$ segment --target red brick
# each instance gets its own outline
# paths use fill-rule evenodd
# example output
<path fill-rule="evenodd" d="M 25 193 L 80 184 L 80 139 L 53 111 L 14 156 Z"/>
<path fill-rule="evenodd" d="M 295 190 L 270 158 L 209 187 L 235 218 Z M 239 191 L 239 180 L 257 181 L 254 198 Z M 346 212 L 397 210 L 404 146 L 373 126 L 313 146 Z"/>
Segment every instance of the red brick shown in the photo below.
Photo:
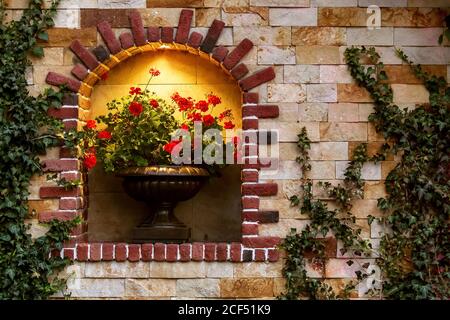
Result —
<path fill-rule="evenodd" d="M 261 249 L 256 249 L 255 252 L 255 261 L 260 262 L 262 262 L 266 260 L 265 254 L 265 250 Z"/>
<path fill-rule="evenodd" d="M 259 118 L 275 118 L 279 116 L 279 107 L 276 105 L 251 105 L 253 106 L 246 105 L 248 106 L 243 106 L 242 112 L 242 116 L 245 117 L 251 116 L 255 116 Z"/>
<path fill-rule="evenodd" d="M 60 74 L 53 72 L 49 72 L 46 77 L 46 83 L 50 84 L 55 86 L 66 85 L 68 89 L 74 92 L 78 92 L 79 89 L 82 83 L 78 80 L 72 79 Z"/>
<path fill-rule="evenodd" d="M 71 248 L 64 248 L 63 253 L 63 257 L 68 259 L 70 260 L 74 260 L 74 252 L 75 250 Z"/>
<path fill-rule="evenodd" d="M 258 119 L 243 119 L 242 122 L 242 129 L 245 130 L 254 129 L 258 129 Z"/>
<path fill-rule="evenodd" d="M 233 69 L 246 54 L 253 48 L 253 43 L 248 39 L 246 38 L 241 41 L 233 51 L 225 58 L 224 63 L 225 68 L 229 70 Z"/>
<path fill-rule="evenodd" d="M 101 253 L 102 249 L 101 246 L 103 246 L 99 243 L 91 243 L 90 246 L 90 255 L 89 260 L 92 261 L 101 261 Z"/>
<path fill-rule="evenodd" d="M 78 95 L 75 93 L 70 92 L 66 92 L 63 97 L 62 104 L 66 106 L 77 106 L 78 108 Z"/>
<path fill-rule="evenodd" d="M 83 223 L 76 225 L 72 230 L 71 228 L 70 235 L 73 236 L 80 236 L 86 233 L 87 231 L 87 223 L 85 222 L 81 222 Z"/>
<path fill-rule="evenodd" d="M 242 80 L 239 83 L 242 89 L 242 90 L 247 91 L 258 86 L 275 78 L 275 73 L 273 69 L 273 67 L 269 67 L 257 72 Z"/>
<path fill-rule="evenodd" d="M 213 50 L 212 57 L 219 62 L 221 62 L 224 60 L 227 55 L 229 50 L 227 48 L 223 46 L 218 46 L 220 47 L 217 47 Z"/>
<path fill-rule="evenodd" d="M 255 92 L 244 92 L 243 95 L 243 103 L 248 104 L 255 104 L 259 103 L 259 94 Z"/>
<path fill-rule="evenodd" d="M 39 215 L 39 221 L 42 222 L 48 222 L 52 220 L 65 221 L 73 220 L 75 218 L 80 215 L 80 212 L 76 211 L 47 211 L 45 212 L 40 212 Z"/>
<path fill-rule="evenodd" d="M 180 257 L 180 261 L 190 261 L 191 257 L 190 258 L 191 250 L 191 244 L 185 243 L 179 245 Z"/>
<path fill-rule="evenodd" d="M 279 221 L 279 212 L 277 211 L 260 211 L 258 214 L 258 219 L 260 223 L 275 223 Z"/>
<path fill-rule="evenodd" d="M 203 39 L 203 35 L 197 32 L 192 32 L 190 36 L 188 41 L 188 45 L 194 48 L 199 48 Z"/>
<path fill-rule="evenodd" d="M 259 215 L 257 211 L 245 211 L 243 212 L 242 213 L 242 219 L 243 221 L 254 222 L 258 222 L 259 220 Z"/>
<path fill-rule="evenodd" d="M 80 209 L 82 205 L 81 199 L 79 198 L 63 198 L 59 200 L 59 209 L 64 210 L 73 210 Z"/>
<path fill-rule="evenodd" d="M 174 31 L 173 27 L 162 27 L 161 30 L 161 41 L 164 43 L 172 43 L 173 41 L 173 35 Z"/>
<path fill-rule="evenodd" d="M 166 257 L 166 245 L 163 243 L 155 243 L 154 246 L 154 260 L 157 261 L 165 261 Z"/>
<path fill-rule="evenodd" d="M 123 49 L 127 49 L 133 46 L 134 46 L 134 42 L 132 34 L 129 32 L 124 32 L 120 34 L 119 38 L 121 45 Z"/>
<path fill-rule="evenodd" d="M 81 173 L 79 172 L 61 172 L 60 175 L 60 177 L 70 181 L 79 180 L 81 179 Z"/>
<path fill-rule="evenodd" d="M 215 254 L 216 244 L 214 243 L 205 243 L 205 261 L 214 261 L 215 259 Z"/>
<path fill-rule="evenodd" d="M 166 256 L 166 261 L 170 262 L 174 262 L 177 261 L 178 251 L 178 244 L 167 244 L 167 246 L 166 251 L 167 249 Z"/>
<path fill-rule="evenodd" d="M 279 250 L 275 249 L 271 249 L 273 250 L 268 250 L 268 260 L 271 262 L 275 262 L 279 260 Z"/>
<path fill-rule="evenodd" d="M 242 224 L 241 230 L 243 235 L 257 235 L 258 233 L 258 224 L 254 223 L 256 224 Z"/>
<path fill-rule="evenodd" d="M 77 260 L 80 261 L 88 261 L 89 244 L 85 243 L 79 243 L 76 248 L 77 252 Z"/>
<path fill-rule="evenodd" d="M 140 260 L 140 245 L 138 244 L 129 244 L 128 247 L 128 260 L 132 262 L 135 262 Z"/>
<path fill-rule="evenodd" d="M 236 66 L 236 67 L 232 69 L 231 74 L 236 80 L 238 80 L 245 76 L 249 71 L 246 65 L 242 63 Z"/>
<path fill-rule="evenodd" d="M 241 180 L 244 182 L 258 182 L 259 175 L 258 171 L 243 171 L 245 170 L 241 171 Z"/>
<path fill-rule="evenodd" d="M 103 62 L 109 58 L 110 57 L 110 53 L 108 51 L 103 45 L 100 45 L 91 50 L 93 54 L 94 54 L 98 61 Z"/>
<path fill-rule="evenodd" d="M 241 186 L 243 195 L 249 195 L 268 196 L 273 196 L 277 194 L 278 190 L 278 185 L 275 183 L 253 183 L 251 184 L 244 184 Z"/>
<path fill-rule="evenodd" d="M 59 108 L 53 108 L 49 109 L 47 113 L 51 116 L 58 119 L 63 119 L 78 118 L 78 108 L 70 107 L 63 107 Z"/>
<path fill-rule="evenodd" d="M 71 72 L 72 74 L 73 75 L 78 79 L 82 81 L 84 80 L 84 79 L 88 74 L 88 70 L 82 65 L 78 63 L 72 68 Z"/>
<path fill-rule="evenodd" d="M 201 46 L 202 51 L 207 53 L 211 53 L 216 44 L 225 25 L 225 23 L 219 20 L 215 19 L 211 25 L 205 38 Z"/>
<path fill-rule="evenodd" d="M 94 55 L 89 51 L 81 44 L 79 40 L 75 40 L 71 43 L 70 48 L 74 53 L 83 63 L 88 69 L 93 70 L 99 65 L 99 63 Z"/>
<path fill-rule="evenodd" d="M 78 126 L 78 120 L 65 120 L 63 121 L 64 129 L 67 131 L 71 129 L 76 129 Z"/>
<path fill-rule="evenodd" d="M 270 248 L 275 246 L 279 244 L 280 242 L 280 238 L 278 237 L 263 236 L 259 237 L 244 237 L 242 240 L 243 245 L 247 247 L 254 248 Z"/>
<path fill-rule="evenodd" d="M 142 261 L 151 261 L 152 259 L 153 244 L 149 243 L 145 244 L 143 244 L 141 245 L 141 249 Z"/>
<path fill-rule="evenodd" d="M 122 262 L 127 260 L 127 249 L 126 244 L 122 243 L 119 243 L 115 245 L 115 260 L 119 262 Z"/>
<path fill-rule="evenodd" d="M 113 260 L 114 252 L 114 244 L 112 243 L 103 243 L 102 246 L 102 260 L 105 261 L 111 261 Z"/>
<path fill-rule="evenodd" d="M 61 257 L 61 251 L 57 249 L 53 249 L 50 254 L 52 258 L 53 257 L 55 258 L 57 257 Z"/>
<path fill-rule="evenodd" d="M 78 168 L 78 160 L 76 159 L 61 159 L 56 160 L 51 159 L 53 160 L 45 160 L 43 163 L 43 167 L 44 171 L 49 171 L 53 172 L 66 171 L 77 170 Z"/>
<path fill-rule="evenodd" d="M 230 247 L 230 255 L 231 261 L 236 262 L 240 262 L 241 260 L 241 255 L 242 245 L 239 243 L 232 243 Z"/>
<path fill-rule="evenodd" d="M 218 243 L 216 247 L 216 253 L 217 261 L 227 261 L 228 255 L 228 247 L 227 243 Z"/>
<path fill-rule="evenodd" d="M 121 51 L 121 46 L 114 33 L 111 28 L 111 26 L 107 21 L 103 21 L 99 23 L 98 22 L 97 28 L 103 39 L 109 50 L 112 54 L 115 54 Z"/>
<path fill-rule="evenodd" d="M 72 149 L 73 148 L 61 147 L 60 150 L 60 155 L 59 153 L 60 158 L 72 158 L 76 157 L 76 150 Z"/>
<path fill-rule="evenodd" d="M 204 254 L 204 247 L 203 243 L 193 243 L 192 248 L 192 260 L 195 261 L 201 261 L 205 258 L 203 258 Z"/>
<path fill-rule="evenodd" d="M 149 42 L 158 42 L 160 39 L 160 28 L 158 27 L 148 27 L 147 30 L 147 37 Z"/>
<path fill-rule="evenodd" d="M 114 28 L 129 28 L 129 21 L 128 16 L 131 10 L 130 9 L 119 9 L 80 9 L 80 27 L 91 27 L 96 25 L 102 21 L 106 21 Z"/>
<path fill-rule="evenodd" d="M 141 17 L 140 13 L 136 10 L 130 11 L 129 18 L 132 32 L 134 40 L 134 43 L 138 46 L 140 46 L 145 45 L 147 40 L 145 31 Z"/>
<path fill-rule="evenodd" d="M 193 15 L 193 10 L 189 10 L 183 9 L 180 14 L 178 26 L 176 35 L 175 40 L 175 42 L 184 44 L 188 41 L 189 33 Z"/>
<path fill-rule="evenodd" d="M 260 201 L 259 198 L 255 197 L 246 197 L 242 198 L 242 205 L 243 209 L 258 209 Z"/>

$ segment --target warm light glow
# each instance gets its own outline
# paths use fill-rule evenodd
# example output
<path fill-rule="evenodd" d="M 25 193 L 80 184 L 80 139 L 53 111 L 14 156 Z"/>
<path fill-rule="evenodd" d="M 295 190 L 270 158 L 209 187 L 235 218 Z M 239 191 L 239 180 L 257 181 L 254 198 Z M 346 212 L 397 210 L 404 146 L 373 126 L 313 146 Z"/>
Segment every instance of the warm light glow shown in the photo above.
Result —
<path fill-rule="evenodd" d="M 159 49 L 163 49 L 172 48 L 170 46 L 165 44 L 161 44 L 159 47 Z"/>

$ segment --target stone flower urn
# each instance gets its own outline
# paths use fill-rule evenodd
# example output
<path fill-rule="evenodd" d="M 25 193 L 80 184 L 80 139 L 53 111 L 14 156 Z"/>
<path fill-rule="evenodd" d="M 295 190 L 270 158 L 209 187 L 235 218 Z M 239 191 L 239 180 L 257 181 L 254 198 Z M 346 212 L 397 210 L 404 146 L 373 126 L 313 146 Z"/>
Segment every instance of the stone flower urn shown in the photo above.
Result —
<path fill-rule="evenodd" d="M 133 233 L 133 242 L 138 243 L 153 241 L 179 243 L 189 240 L 191 230 L 174 216 L 174 209 L 178 202 L 188 200 L 195 196 L 209 177 L 208 171 L 199 167 L 185 165 L 181 166 L 174 166 L 168 165 L 166 166 L 131 167 L 122 170 L 117 173 L 118 176 L 123 178 L 123 187 L 126 193 L 135 200 L 146 202 L 149 207 L 149 215 L 141 224 L 134 228 Z"/>

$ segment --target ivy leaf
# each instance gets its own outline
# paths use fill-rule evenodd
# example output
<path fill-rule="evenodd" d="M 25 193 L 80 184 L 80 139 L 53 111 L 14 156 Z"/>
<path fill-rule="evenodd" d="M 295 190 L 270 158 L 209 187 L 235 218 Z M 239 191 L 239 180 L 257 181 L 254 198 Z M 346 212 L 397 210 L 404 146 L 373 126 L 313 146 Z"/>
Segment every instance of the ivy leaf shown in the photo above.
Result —
<path fill-rule="evenodd" d="M 48 33 L 46 32 L 40 32 L 37 36 L 37 38 L 43 41 L 48 42 L 49 38 Z"/>
<path fill-rule="evenodd" d="M 32 50 L 31 52 L 34 56 L 38 57 L 42 57 L 44 56 L 44 52 L 43 48 L 39 46 L 35 46 Z"/>

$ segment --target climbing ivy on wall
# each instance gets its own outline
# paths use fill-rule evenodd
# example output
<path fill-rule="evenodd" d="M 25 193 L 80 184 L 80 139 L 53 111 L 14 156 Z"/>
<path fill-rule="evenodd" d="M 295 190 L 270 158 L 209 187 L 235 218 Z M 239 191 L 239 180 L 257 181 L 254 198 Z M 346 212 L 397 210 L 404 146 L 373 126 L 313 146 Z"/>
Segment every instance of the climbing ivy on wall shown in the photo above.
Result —
<path fill-rule="evenodd" d="M 286 250 L 287 257 L 283 272 L 286 279 L 286 291 L 280 298 L 295 299 L 302 297 L 321 299 L 347 298 L 358 282 L 351 282 L 338 294 L 323 280 L 309 278 L 306 271 L 307 263 L 313 264 L 316 259 L 323 265 L 326 260 L 323 243 L 319 237 L 324 237 L 330 230 L 343 244 L 343 253 L 352 249 L 353 255 L 368 256 L 371 250 L 370 244 L 360 238 L 360 229 L 348 223 L 354 221 L 354 217 L 349 213 L 343 217 L 338 215 L 351 209 L 351 200 L 362 195 L 363 182 L 360 175 L 362 166 L 366 161 L 383 161 L 389 153 L 399 159 L 398 164 L 387 176 L 385 184 L 387 197 L 378 199 L 378 206 L 384 216 L 376 221 L 385 227 L 376 262 L 381 271 L 381 286 L 372 286 L 368 293 L 380 293 L 381 297 L 389 299 L 449 299 L 450 272 L 449 268 L 450 256 L 449 226 L 450 203 L 450 90 L 445 79 L 428 74 L 418 65 L 413 64 L 402 51 L 397 51 L 398 56 L 409 66 L 418 79 L 422 80 L 430 95 L 428 104 L 417 106 L 412 110 L 402 109 L 393 103 L 393 92 L 379 55 L 374 48 L 353 48 L 346 49 L 345 58 L 351 74 L 357 83 L 369 92 L 374 102 L 374 112 L 369 116 L 369 120 L 387 141 L 376 156 L 367 158 L 364 144 L 359 145 L 354 151 L 353 158 L 345 174 L 344 184 L 334 187 L 328 184 L 322 185 L 339 208 L 331 211 L 325 202 L 313 198 L 311 181 L 306 180 L 302 186 L 303 194 L 290 198 L 292 205 L 300 207 L 301 214 L 307 214 L 312 223 L 298 234 L 294 229 L 281 246 Z M 304 171 L 310 170 L 308 153 L 310 142 L 304 129 L 298 139 L 300 154 L 297 159 Z M 370 270 L 369 265 L 363 265 L 356 275 L 358 280 L 364 280 L 371 276 L 375 269 Z M 374 223 L 375 217 L 368 217 L 369 224 Z M 369 65 L 364 65 L 360 62 L 364 58 Z M 369 287 L 378 281 L 372 278 Z M 348 260 L 349 265 L 355 262 Z"/>
<path fill-rule="evenodd" d="M 41 57 L 44 53 L 43 48 L 37 44 L 37 39 L 44 41 L 48 40 L 47 28 L 53 26 L 53 20 L 59 0 L 52 1 L 47 10 L 42 8 L 43 0 L 30 0 L 28 9 L 24 10 L 23 16 L 17 21 L 5 22 L 5 4 L 0 0 L 0 186 L 0 299 L 43 299 L 56 292 L 64 285 L 64 280 L 55 277 L 56 273 L 69 263 L 67 259 L 50 256 L 52 249 L 60 249 L 63 243 L 69 236 L 70 231 L 79 221 L 61 222 L 53 221 L 49 223 L 49 231 L 43 236 L 33 240 L 29 232 L 29 226 L 24 222 L 28 215 L 27 201 L 29 194 L 28 190 L 32 176 L 42 174 L 42 168 L 38 156 L 45 153 L 46 148 L 58 145 L 63 132 L 61 123 L 47 115 L 48 109 L 61 107 L 63 92 L 49 89 L 37 96 L 31 96 L 27 88 L 26 71 L 31 64 L 28 59 L 29 53 Z"/>

